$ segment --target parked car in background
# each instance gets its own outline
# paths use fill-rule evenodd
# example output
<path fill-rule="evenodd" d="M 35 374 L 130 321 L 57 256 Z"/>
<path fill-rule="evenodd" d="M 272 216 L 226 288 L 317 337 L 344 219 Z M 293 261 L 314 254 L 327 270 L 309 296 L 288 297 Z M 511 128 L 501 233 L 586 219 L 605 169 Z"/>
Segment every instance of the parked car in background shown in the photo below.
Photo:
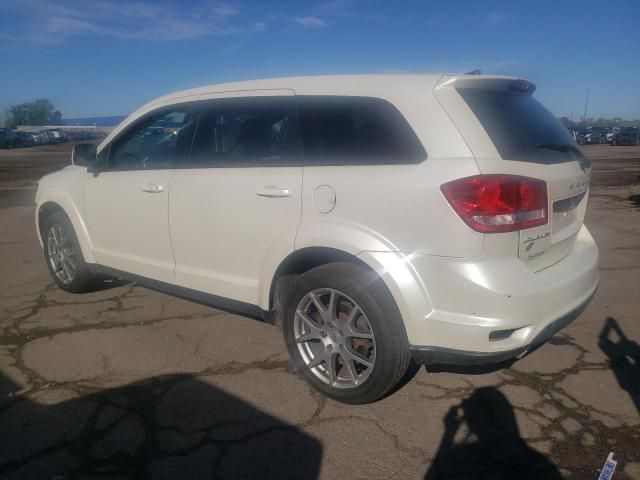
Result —
<path fill-rule="evenodd" d="M 52 132 L 51 132 L 47 130 L 42 130 L 38 132 L 38 133 L 41 139 L 39 144 L 50 144 L 54 142 L 54 138 Z"/>
<path fill-rule="evenodd" d="M 61 289 L 76 293 L 88 288 L 95 273 L 107 274 L 281 325 L 295 367 L 318 391 L 345 403 L 370 403 L 393 391 L 412 361 L 430 364 L 471 365 L 500 362 L 527 354 L 575 319 L 589 302 L 599 282 L 598 249 L 584 222 L 589 190 L 590 164 L 561 123 L 532 96 L 536 86 L 524 79 L 475 75 L 363 75 L 272 79 L 210 86 L 168 95 L 146 104 L 126 119 L 98 146 L 87 142 L 73 147 L 73 165 L 40 179 L 36 196 L 36 227 L 50 274 Z M 239 338 L 236 348 L 252 348 Z"/>
<path fill-rule="evenodd" d="M 14 146 L 19 147 L 29 147 L 34 145 L 34 141 L 32 136 L 30 132 L 24 131 L 16 131 L 15 134 L 15 142 Z"/>
<path fill-rule="evenodd" d="M 64 131 L 60 129 L 48 129 L 47 132 L 51 134 L 52 139 L 51 143 L 63 143 L 68 141 L 68 134 Z"/>
<path fill-rule="evenodd" d="M 0 128 L 0 148 L 11 148 L 15 146 L 16 135 L 14 131 L 8 128 Z"/>
<path fill-rule="evenodd" d="M 68 141 L 88 141 L 93 140 L 98 138 L 96 132 L 84 131 L 73 131 L 68 134 Z"/>
<path fill-rule="evenodd" d="M 40 143 L 40 135 L 36 132 L 28 132 L 26 133 L 30 134 L 33 140 L 34 145 L 39 145 Z"/>
<path fill-rule="evenodd" d="M 590 127 L 587 132 L 584 136 L 584 144 L 605 144 L 608 142 L 607 135 L 607 129 L 603 127 Z"/>
<path fill-rule="evenodd" d="M 636 127 L 621 127 L 618 131 L 612 134 L 609 139 L 609 144 L 613 146 L 622 145 L 627 145 L 640 146 L 640 130 Z"/>
<path fill-rule="evenodd" d="M 576 143 L 580 145 L 584 145 L 586 141 L 585 137 L 589 132 L 589 130 L 585 127 L 572 127 L 571 132 Z"/>
<path fill-rule="evenodd" d="M 606 133 L 607 142 L 611 142 L 610 141 L 612 137 L 615 133 L 619 132 L 620 128 L 621 127 L 611 127 L 610 129 L 609 127 L 607 134 Z"/>

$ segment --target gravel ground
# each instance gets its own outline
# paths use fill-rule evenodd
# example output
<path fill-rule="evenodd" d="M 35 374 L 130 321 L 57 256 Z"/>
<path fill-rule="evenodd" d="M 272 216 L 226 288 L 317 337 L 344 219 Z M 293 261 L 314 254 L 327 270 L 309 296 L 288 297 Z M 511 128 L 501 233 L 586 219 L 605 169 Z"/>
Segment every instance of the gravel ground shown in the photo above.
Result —
<path fill-rule="evenodd" d="M 511 366 L 483 371 L 418 371 L 410 382 L 391 397 L 370 406 L 346 406 L 321 397 L 292 371 L 279 330 L 267 325 L 134 286 L 112 283 L 106 290 L 77 296 L 56 289 L 46 269 L 33 227 L 33 188 L 38 177 L 67 163 L 71 144 L 0 152 L 0 479 L 126 478 L 324 478 L 428 478 L 542 478 L 595 479 L 610 450 L 620 462 L 615 479 L 640 479 L 640 147 L 584 147 L 595 164 L 587 223 L 601 248 L 601 285 L 590 307 L 573 323 L 538 350 Z"/>

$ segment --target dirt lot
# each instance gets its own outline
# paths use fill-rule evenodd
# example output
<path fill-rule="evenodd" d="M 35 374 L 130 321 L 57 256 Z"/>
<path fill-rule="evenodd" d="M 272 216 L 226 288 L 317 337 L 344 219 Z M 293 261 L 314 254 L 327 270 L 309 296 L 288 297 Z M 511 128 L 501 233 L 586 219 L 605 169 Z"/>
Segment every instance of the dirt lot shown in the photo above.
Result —
<path fill-rule="evenodd" d="M 640 479 L 640 147 L 584 147 L 594 162 L 593 184 L 587 222 L 601 249 L 601 286 L 591 306 L 572 324 L 537 351 L 510 367 L 488 372 L 429 372 L 423 369 L 398 393 L 376 404 L 358 407 L 341 405 L 317 395 L 291 369 L 279 331 L 270 326 L 126 284 L 90 294 L 72 295 L 58 290 L 49 277 L 34 233 L 32 203 L 36 178 L 67 163 L 71 145 L 0 151 L 0 477 L 21 479 L 110 478 L 398 478 L 448 478 L 453 472 L 464 473 L 454 478 L 544 478 L 595 479 L 610 450 L 620 462 L 615 479 Z M 490 473 L 508 471 L 504 477 Z"/>

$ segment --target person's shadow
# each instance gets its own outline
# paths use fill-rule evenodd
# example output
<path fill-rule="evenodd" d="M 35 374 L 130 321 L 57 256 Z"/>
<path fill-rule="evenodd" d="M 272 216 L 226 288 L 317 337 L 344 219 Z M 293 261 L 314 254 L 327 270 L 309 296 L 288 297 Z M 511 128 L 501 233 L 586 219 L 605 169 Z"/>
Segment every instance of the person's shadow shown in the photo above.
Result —
<path fill-rule="evenodd" d="M 599 337 L 599 348 L 608 356 L 611 369 L 614 373 L 619 384 L 631 397 L 636 408 L 640 413 L 640 344 L 627 338 L 616 320 L 612 317 L 608 317 L 602 330 Z"/>
<path fill-rule="evenodd" d="M 458 406 L 452 407 L 444 419 L 445 431 L 437 453 L 426 475 L 424 480 L 451 479 L 489 479 L 493 480 L 512 479 L 525 480 L 532 479 L 560 480 L 562 477 L 557 467 L 546 457 L 529 446 L 520 435 L 513 408 L 504 395 L 494 387 L 484 387 L 476 390 Z"/>
<path fill-rule="evenodd" d="M 322 456 L 322 447 L 319 441 L 298 429 L 261 411 L 213 386 L 188 375 L 172 375 L 149 379 L 122 387 L 104 390 L 80 397 L 74 396 L 70 390 L 58 389 L 40 397 L 47 405 L 12 396 L 16 386 L 0 373 L 0 479 L 49 479 L 62 480 L 79 478 L 138 479 L 144 478 L 189 479 L 236 478 L 312 479 L 318 478 Z"/>

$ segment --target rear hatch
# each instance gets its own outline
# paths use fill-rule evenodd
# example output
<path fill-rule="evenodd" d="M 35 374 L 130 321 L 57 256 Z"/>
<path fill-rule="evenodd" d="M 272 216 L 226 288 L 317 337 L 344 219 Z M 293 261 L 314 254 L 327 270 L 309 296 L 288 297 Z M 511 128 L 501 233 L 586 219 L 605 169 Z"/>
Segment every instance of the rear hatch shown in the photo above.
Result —
<path fill-rule="evenodd" d="M 559 261 L 571 252 L 585 216 L 590 178 L 590 161 L 585 158 L 568 130 L 540 103 L 531 96 L 536 87 L 526 80 L 502 77 L 461 76 L 447 78 L 435 89 L 435 93 L 473 151 L 481 174 L 502 174 L 522 176 L 543 180 L 547 183 L 548 205 L 548 222 L 540 226 L 505 234 L 487 234 L 487 236 L 511 235 L 517 243 L 516 255 L 534 271 L 539 271 Z"/>

